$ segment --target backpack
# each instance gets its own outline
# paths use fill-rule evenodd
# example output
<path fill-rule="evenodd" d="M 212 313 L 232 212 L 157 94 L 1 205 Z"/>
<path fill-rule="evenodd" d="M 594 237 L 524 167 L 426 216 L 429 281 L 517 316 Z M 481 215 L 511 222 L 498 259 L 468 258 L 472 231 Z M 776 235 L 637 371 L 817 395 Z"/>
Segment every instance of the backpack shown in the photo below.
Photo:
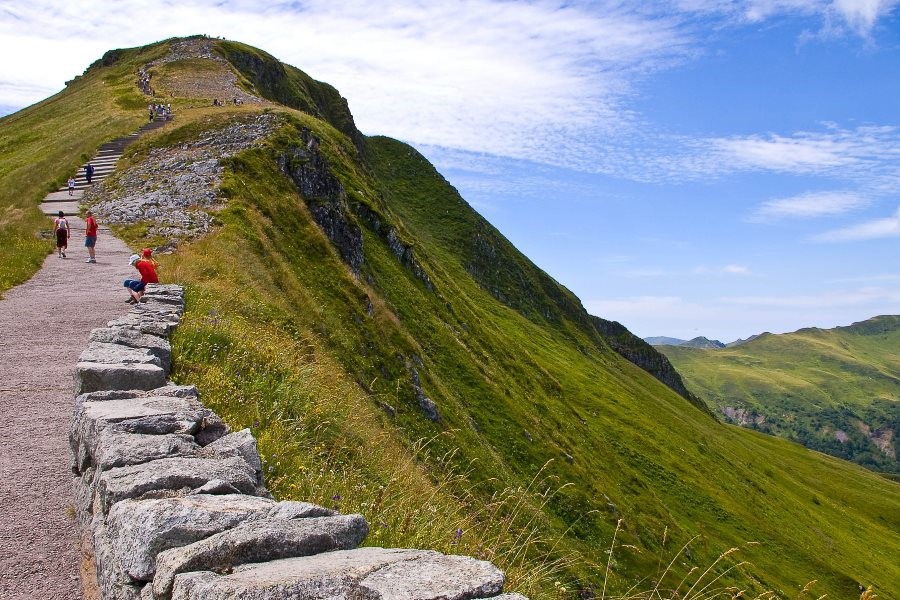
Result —
<path fill-rule="evenodd" d="M 62 230 L 65 231 L 68 227 L 67 221 L 64 217 L 62 218 L 58 218 L 55 220 L 56 226 L 56 230 L 58 231 Z"/>

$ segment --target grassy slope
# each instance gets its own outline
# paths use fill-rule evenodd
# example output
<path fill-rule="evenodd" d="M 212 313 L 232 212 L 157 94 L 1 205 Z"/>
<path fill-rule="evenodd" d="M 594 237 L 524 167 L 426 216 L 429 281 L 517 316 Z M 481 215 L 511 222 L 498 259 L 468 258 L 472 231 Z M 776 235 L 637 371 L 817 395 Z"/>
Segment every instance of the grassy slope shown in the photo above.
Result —
<path fill-rule="evenodd" d="M 222 227 L 164 262 L 163 277 L 189 286 L 189 310 L 175 340 L 177 378 L 197 383 L 208 401 L 236 427 L 250 426 L 259 439 L 270 483 L 277 496 L 308 499 L 365 514 L 374 526 L 369 543 L 431 547 L 492 558 L 510 571 L 512 587 L 543 597 L 556 596 L 552 559 L 573 559 L 558 578 L 567 585 L 576 577 L 598 590 L 617 520 L 625 519 L 612 560 L 610 588 L 622 590 L 655 573 L 694 532 L 703 534 L 678 561 L 664 586 L 673 586 L 690 567 L 707 568 L 723 550 L 752 539 L 763 544 L 748 550 L 755 567 L 742 566 L 727 579 L 757 589 L 783 589 L 788 598 L 808 579 L 820 579 L 816 592 L 853 597 L 857 581 L 876 584 L 886 599 L 900 575 L 893 557 L 900 553 L 900 493 L 897 486 L 865 471 L 773 438 L 718 424 L 638 368 L 612 353 L 584 323 L 572 298 L 499 238 L 413 149 L 384 138 L 368 139 L 369 167 L 359 158 L 358 145 L 321 120 L 289 111 L 292 121 L 267 147 L 247 151 L 229 162 L 222 189 L 231 201 L 218 216 Z M 351 198 L 379 212 L 409 242 L 435 285 L 433 293 L 401 266 L 374 232 L 364 228 L 366 263 L 360 279 L 351 275 L 316 225 L 289 180 L 278 172 L 275 156 L 297 141 L 297 126 L 312 129 Z M 141 143 L 128 160 L 140 160 L 151 144 L 171 144 L 232 117 L 232 110 L 213 117 L 200 109 L 180 113 L 174 130 Z M 406 363 L 418 362 L 423 387 L 444 416 L 440 425 L 424 420 L 416 404 Z M 490 247 L 503 259 L 501 270 L 491 270 Z M 552 549 L 535 538 L 564 539 Z M 97 81 L 92 84 L 95 95 L 110 95 Z M 569 483 L 554 495 L 539 493 Z"/>
<path fill-rule="evenodd" d="M 900 463 L 880 450 L 863 432 L 889 429 L 894 432 L 892 446 L 895 453 L 900 451 L 900 345 L 900 316 L 883 316 L 850 326 L 828 330 L 806 329 L 783 335 L 765 335 L 751 342 L 727 349 L 709 351 L 679 347 L 660 347 L 685 377 L 689 386 L 718 411 L 724 407 L 745 408 L 766 418 L 754 428 L 797 441 L 809 447 L 893 474 L 900 474 Z M 841 443 L 834 435 L 839 428 L 850 438 Z"/>
<path fill-rule="evenodd" d="M 117 61 L 109 66 L 98 65 L 68 84 L 65 90 L 39 103 L 0 119 L 0 243 L 0 293 L 28 279 L 40 266 L 44 258 L 52 249 L 52 241 L 39 238 L 38 232 L 50 229 L 48 220 L 36 208 L 46 194 L 64 184 L 66 179 L 88 160 L 102 143 L 135 130 L 143 123 L 146 103 L 134 84 L 137 65 L 150 60 L 165 48 L 163 44 L 140 50 L 117 51 Z"/>
<path fill-rule="evenodd" d="M 597 590 L 617 519 L 626 519 L 618 541 L 641 550 L 617 549 L 612 586 L 619 591 L 648 576 L 695 532 L 704 535 L 676 571 L 711 564 L 722 550 L 753 540 L 764 544 L 749 551 L 756 568 L 739 568 L 757 589 L 791 589 L 817 577 L 820 590 L 847 597 L 860 581 L 886 588 L 899 576 L 888 557 L 900 550 L 897 529 L 898 487 L 871 474 L 780 441 L 716 423 L 642 371 L 618 357 L 564 316 L 552 325 L 534 314 L 529 318 L 499 302 L 468 274 L 462 237 L 473 228 L 488 228 L 414 150 L 382 137 L 366 140 L 376 178 L 352 160 L 356 152 L 348 139 L 314 119 L 298 115 L 300 125 L 315 130 L 344 185 L 395 223 L 405 238 L 417 240 L 416 251 L 436 288 L 431 293 L 398 262 L 371 230 L 365 230 L 366 268 L 358 281 L 342 265 L 286 179 L 278 173 L 274 157 L 282 145 L 298 142 L 289 125 L 268 150 L 253 150 L 234 160 L 224 190 L 232 197 L 219 232 L 176 256 L 172 275 L 191 284 L 192 312 L 178 336 L 179 377 L 199 382 L 208 399 L 237 425 L 250 425 L 259 436 L 275 490 L 282 497 L 311 498 L 361 512 L 380 525 L 373 540 L 473 552 L 512 568 L 513 585 L 538 594 L 529 584 L 549 584 L 529 577 L 543 564 L 538 546 L 524 561 L 515 552 L 521 541 L 504 531 L 483 532 L 493 520 L 474 524 L 458 511 L 474 510 L 468 494 L 507 493 L 527 484 L 538 473 L 572 484 L 550 498 L 534 520 L 544 538 L 568 532 L 552 554 L 578 557 L 567 573 Z M 424 420 L 413 400 L 402 363 L 420 357 L 423 386 L 443 414 L 440 426 Z M 396 464 L 409 465 L 417 440 L 437 435 L 428 447 L 434 457 L 456 450 L 450 461 L 423 460 L 411 475 L 397 476 Z M 543 499 L 530 495 L 518 515 L 526 521 Z M 379 488 L 399 479 L 406 482 L 389 496 Z M 463 544 L 452 545 L 455 529 L 464 529 Z M 393 419 L 377 408 L 386 403 L 397 413 Z M 668 526 L 669 538 L 663 549 L 661 537 Z"/>

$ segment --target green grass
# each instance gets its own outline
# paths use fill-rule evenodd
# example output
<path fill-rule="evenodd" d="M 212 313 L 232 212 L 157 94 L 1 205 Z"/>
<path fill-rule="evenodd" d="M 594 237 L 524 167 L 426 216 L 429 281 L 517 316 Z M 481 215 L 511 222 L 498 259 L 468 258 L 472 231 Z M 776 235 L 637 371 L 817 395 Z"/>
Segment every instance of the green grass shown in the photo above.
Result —
<path fill-rule="evenodd" d="M 750 427 L 799 442 L 806 446 L 896 476 L 900 475 L 900 465 L 896 458 L 900 445 L 900 349 L 900 316 L 882 316 L 851 326 L 827 330 L 807 329 L 784 335 L 767 334 L 746 344 L 722 350 L 703 350 L 666 346 L 660 348 L 683 375 L 688 385 L 701 396 L 718 412 L 727 407 L 747 409 L 751 415 Z M 890 453 L 884 453 L 867 434 L 882 433 Z M 843 442 L 835 436 L 838 431 L 844 432 L 847 438 Z"/>
<path fill-rule="evenodd" d="M 265 146 L 248 150 L 227 161 L 221 192 L 228 201 L 213 232 L 163 259 L 162 278 L 187 285 L 188 311 L 173 340 L 176 380 L 198 384 L 205 402 L 236 428 L 249 426 L 258 439 L 268 482 L 276 497 L 309 500 L 365 514 L 373 528 L 368 543 L 432 548 L 490 558 L 509 572 L 511 589 L 539 598 L 575 597 L 579 591 L 648 597 L 656 586 L 669 591 L 687 576 L 682 595 L 711 566 L 698 588 L 724 572 L 715 585 L 738 585 L 756 594 L 771 590 L 792 599 L 814 578 L 818 595 L 856 597 L 860 583 L 890 599 L 900 578 L 900 486 L 868 471 L 769 436 L 721 424 L 618 355 L 601 338 L 576 298 L 539 270 L 469 207 L 417 151 L 388 138 L 368 138 L 361 145 L 346 122 L 284 109 L 284 125 Z M 347 222 L 363 231 L 365 260 L 358 277 L 349 271 L 278 164 L 280 156 L 301 143 L 301 130 L 311 130 L 346 194 L 342 207 Z M 141 161 L 151 147 L 177 143 L 252 109 L 217 114 L 187 107 L 170 128 L 135 145 L 125 162 Z M 430 286 L 398 259 L 385 242 L 389 230 L 409 245 Z M 411 368 L 442 415 L 438 424 L 424 418 L 417 403 Z M 752 564 L 716 560 L 736 546 Z M 141 226 L 124 231 L 133 243 L 141 240 Z M 111 93 L 93 82 L 96 94 Z"/>

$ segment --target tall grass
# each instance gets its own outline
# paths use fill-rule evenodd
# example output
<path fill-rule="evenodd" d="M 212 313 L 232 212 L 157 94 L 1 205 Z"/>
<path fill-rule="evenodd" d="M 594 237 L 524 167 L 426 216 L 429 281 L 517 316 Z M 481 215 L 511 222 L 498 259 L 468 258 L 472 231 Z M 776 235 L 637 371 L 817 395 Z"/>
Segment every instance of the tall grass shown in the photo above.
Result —
<path fill-rule="evenodd" d="M 560 536 L 549 536 L 543 509 L 562 486 L 542 469 L 523 487 L 504 486 L 495 480 L 472 482 L 470 470 L 458 470 L 456 452 L 437 452 L 437 437 L 450 436 L 452 431 L 405 446 L 398 443 L 396 434 L 357 386 L 343 379 L 313 338 L 288 336 L 276 327 L 260 327 L 232 313 L 220 313 L 201 297 L 190 294 L 190 304 L 205 306 L 204 310 L 189 310 L 173 342 L 178 359 L 172 376 L 177 380 L 196 384 L 203 392 L 203 401 L 236 428 L 249 427 L 257 438 L 267 484 L 277 498 L 314 502 L 347 513 L 362 513 L 371 525 L 367 545 L 434 549 L 445 553 L 469 555 L 494 562 L 507 572 L 509 588 L 539 599 L 577 558 L 558 549 Z"/>

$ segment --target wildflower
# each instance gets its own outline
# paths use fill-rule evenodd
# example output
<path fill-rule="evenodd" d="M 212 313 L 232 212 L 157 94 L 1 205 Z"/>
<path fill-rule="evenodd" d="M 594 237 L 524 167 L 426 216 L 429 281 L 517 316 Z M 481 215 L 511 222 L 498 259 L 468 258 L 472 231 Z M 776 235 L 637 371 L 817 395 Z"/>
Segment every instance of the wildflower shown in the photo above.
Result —
<path fill-rule="evenodd" d="M 450 543 L 454 545 L 458 543 L 463 534 L 463 530 L 461 528 L 457 528 L 454 534 L 453 541 Z"/>

